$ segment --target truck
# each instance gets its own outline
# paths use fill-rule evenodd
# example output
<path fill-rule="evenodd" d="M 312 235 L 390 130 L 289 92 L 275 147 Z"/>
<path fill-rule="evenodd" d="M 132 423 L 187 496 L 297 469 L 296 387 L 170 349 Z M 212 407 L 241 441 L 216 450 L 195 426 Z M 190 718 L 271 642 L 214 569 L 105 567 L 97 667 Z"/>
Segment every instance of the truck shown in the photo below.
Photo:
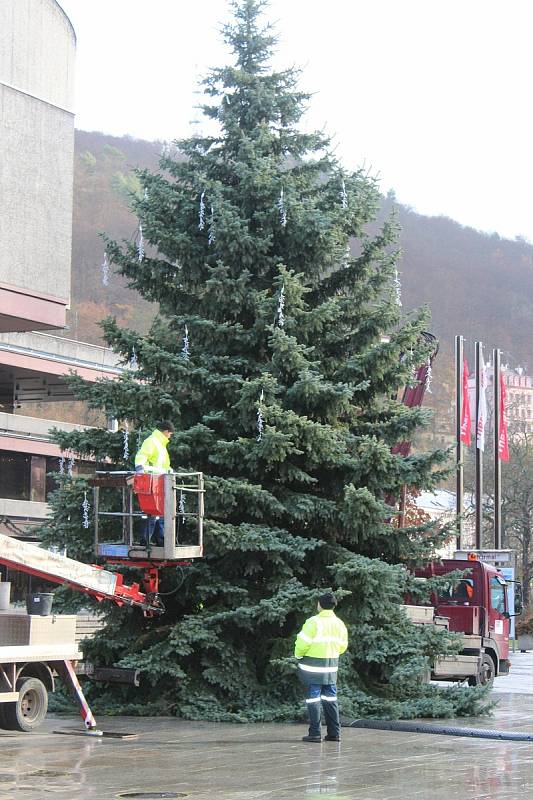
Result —
<path fill-rule="evenodd" d="M 458 654 L 438 657 L 432 668 L 430 678 L 439 681 L 466 681 L 472 686 L 489 684 L 496 676 L 508 674 L 510 666 L 509 653 L 509 635 L 511 614 L 510 585 L 497 567 L 479 560 L 475 553 L 471 553 L 466 560 L 457 558 L 443 560 L 415 570 L 415 577 L 422 581 L 437 576 L 443 577 L 451 573 L 461 572 L 463 577 L 445 582 L 438 594 L 432 593 L 428 606 L 405 605 L 405 612 L 415 624 L 432 624 L 462 635 L 462 648 Z M 518 591 L 515 596 L 514 611 L 521 612 L 520 595 Z"/>
<path fill-rule="evenodd" d="M 121 572 L 104 568 L 101 563 L 85 564 L 60 553 L 0 533 L 0 563 L 13 570 L 21 571 L 53 583 L 65 585 L 100 601 L 108 600 L 120 606 L 138 607 L 148 618 L 164 613 L 164 607 L 158 592 L 160 568 L 189 563 L 203 555 L 202 531 L 204 510 L 202 473 L 171 473 L 140 478 L 130 472 L 98 472 L 93 479 L 95 531 L 94 542 L 95 560 L 111 565 L 139 569 L 142 575 L 139 583 L 126 584 Z M 68 686 L 77 702 L 87 734 L 101 735 L 76 675 L 83 656 L 76 642 L 76 616 L 9 611 L 0 614 L 0 728 L 29 732 L 41 725 L 47 712 L 49 692 L 53 691 L 58 677 Z M 148 515 L 159 515 L 163 521 L 164 545 L 158 547 L 135 542 L 134 521 Z M 105 516 L 121 522 L 109 541 L 102 541 L 100 522 Z M 101 504 L 104 492 L 113 492 L 121 498 L 122 505 L 117 511 L 108 503 Z M 140 511 L 134 510 L 133 494 L 138 496 Z M 189 500 L 187 511 L 183 499 L 186 494 Z M 180 496 L 179 507 L 176 502 L 176 493 Z"/>

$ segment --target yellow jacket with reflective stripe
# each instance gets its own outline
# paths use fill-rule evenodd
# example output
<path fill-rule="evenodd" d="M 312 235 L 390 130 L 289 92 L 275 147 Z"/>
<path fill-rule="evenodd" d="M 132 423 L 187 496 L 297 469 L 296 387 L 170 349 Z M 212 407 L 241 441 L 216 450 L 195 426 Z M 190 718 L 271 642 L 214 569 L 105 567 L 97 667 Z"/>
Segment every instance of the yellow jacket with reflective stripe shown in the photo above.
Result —
<path fill-rule="evenodd" d="M 333 610 L 322 610 L 320 613 L 306 620 L 296 639 L 295 650 L 296 659 L 304 657 L 322 659 L 336 659 L 347 650 L 348 636 L 346 626 L 335 614 Z"/>
<path fill-rule="evenodd" d="M 167 447 L 169 440 L 161 431 L 155 429 L 143 442 L 135 457 L 135 466 L 142 466 L 146 472 L 157 473 L 166 473 L 170 468 L 170 459 L 168 454 Z"/>

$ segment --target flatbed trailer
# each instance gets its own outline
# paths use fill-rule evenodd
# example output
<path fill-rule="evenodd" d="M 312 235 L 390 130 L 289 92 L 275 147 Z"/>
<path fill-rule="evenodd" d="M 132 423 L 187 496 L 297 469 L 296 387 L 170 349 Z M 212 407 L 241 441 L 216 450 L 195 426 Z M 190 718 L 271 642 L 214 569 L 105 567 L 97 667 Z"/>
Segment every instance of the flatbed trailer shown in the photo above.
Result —
<path fill-rule="evenodd" d="M 0 614 L 0 728 L 29 732 L 38 727 L 44 719 L 48 706 L 48 694 L 54 691 L 58 676 L 71 691 L 78 704 L 87 731 L 96 731 L 96 722 L 84 696 L 76 674 L 76 667 L 83 657 L 75 640 L 76 617 L 71 615 L 37 616 L 7 612 Z"/>
<path fill-rule="evenodd" d="M 142 571 L 141 583 L 126 584 L 120 572 L 103 568 L 100 564 L 87 564 L 10 536 L 0 533 L 0 563 L 8 567 L 74 589 L 100 601 L 109 600 L 120 606 L 138 607 L 148 618 L 163 613 L 164 606 L 158 594 L 159 572 L 163 567 L 180 565 L 203 556 L 203 529 L 204 499 L 203 476 L 201 472 L 173 473 L 140 476 L 129 472 L 98 472 L 91 482 L 94 488 L 95 556 L 113 566 L 133 567 Z M 74 694 L 88 732 L 99 735 L 95 721 L 76 676 L 77 664 L 82 658 L 75 641 L 75 617 L 52 615 L 46 616 L 0 613 L 0 727 L 28 731 L 38 726 L 46 714 L 49 691 L 54 691 L 55 679 L 58 675 Z M 134 516 L 160 516 L 163 523 L 163 547 L 134 542 Z M 107 515 L 122 522 L 111 542 L 102 542 L 99 533 L 99 519 Z M 106 511 L 101 508 L 101 492 L 109 490 L 121 494 L 122 511 Z M 134 512 L 133 505 L 136 482 L 141 476 L 143 485 L 137 493 L 140 505 L 148 504 L 146 511 Z M 180 541 L 186 521 L 194 532 L 192 543 Z M 107 669 L 107 680 L 118 680 L 117 669 Z M 194 501 L 193 510 L 185 510 L 185 495 Z M 179 508 L 176 502 L 177 491 L 181 494 Z"/>

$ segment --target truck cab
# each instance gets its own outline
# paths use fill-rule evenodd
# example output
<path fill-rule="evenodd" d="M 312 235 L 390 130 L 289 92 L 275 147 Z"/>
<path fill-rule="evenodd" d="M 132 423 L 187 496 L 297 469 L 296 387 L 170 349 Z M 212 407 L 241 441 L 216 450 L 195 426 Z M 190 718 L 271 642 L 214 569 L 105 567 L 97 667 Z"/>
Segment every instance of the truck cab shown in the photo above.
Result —
<path fill-rule="evenodd" d="M 455 571 L 463 571 L 462 579 L 450 581 L 437 595 L 432 595 L 430 601 L 434 611 L 434 619 L 446 620 L 446 626 L 451 632 L 462 633 L 464 646 L 459 657 L 444 657 L 435 665 L 433 678 L 439 680 L 467 680 L 472 685 L 489 683 L 496 675 L 509 673 L 509 641 L 510 619 L 508 585 L 499 570 L 490 564 L 477 560 L 446 559 L 415 571 L 418 578 L 429 578 L 435 576 L 444 576 Z"/>

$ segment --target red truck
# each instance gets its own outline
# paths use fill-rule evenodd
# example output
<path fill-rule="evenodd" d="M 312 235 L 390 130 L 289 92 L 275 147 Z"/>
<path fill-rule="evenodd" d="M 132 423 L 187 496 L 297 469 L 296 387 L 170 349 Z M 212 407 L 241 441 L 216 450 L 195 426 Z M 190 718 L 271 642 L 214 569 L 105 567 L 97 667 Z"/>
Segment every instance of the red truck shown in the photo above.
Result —
<path fill-rule="evenodd" d="M 431 595 L 430 606 L 406 606 L 408 615 L 414 623 L 441 625 L 453 632 L 463 634 L 463 647 L 459 655 L 439 657 L 433 666 L 431 678 L 435 680 L 450 681 L 468 680 L 469 685 L 488 684 L 495 676 L 509 673 L 510 587 L 499 570 L 493 566 L 474 558 L 468 560 L 446 559 L 415 571 L 416 578 L 427 579 L 436 576 L 443 576 L 456 571 L 463 571 L 463 576 L 446 584 L 437 595 Z M 520 596 L 518 591 L 515 595 L 515 614 L 520 612 Z"/>

